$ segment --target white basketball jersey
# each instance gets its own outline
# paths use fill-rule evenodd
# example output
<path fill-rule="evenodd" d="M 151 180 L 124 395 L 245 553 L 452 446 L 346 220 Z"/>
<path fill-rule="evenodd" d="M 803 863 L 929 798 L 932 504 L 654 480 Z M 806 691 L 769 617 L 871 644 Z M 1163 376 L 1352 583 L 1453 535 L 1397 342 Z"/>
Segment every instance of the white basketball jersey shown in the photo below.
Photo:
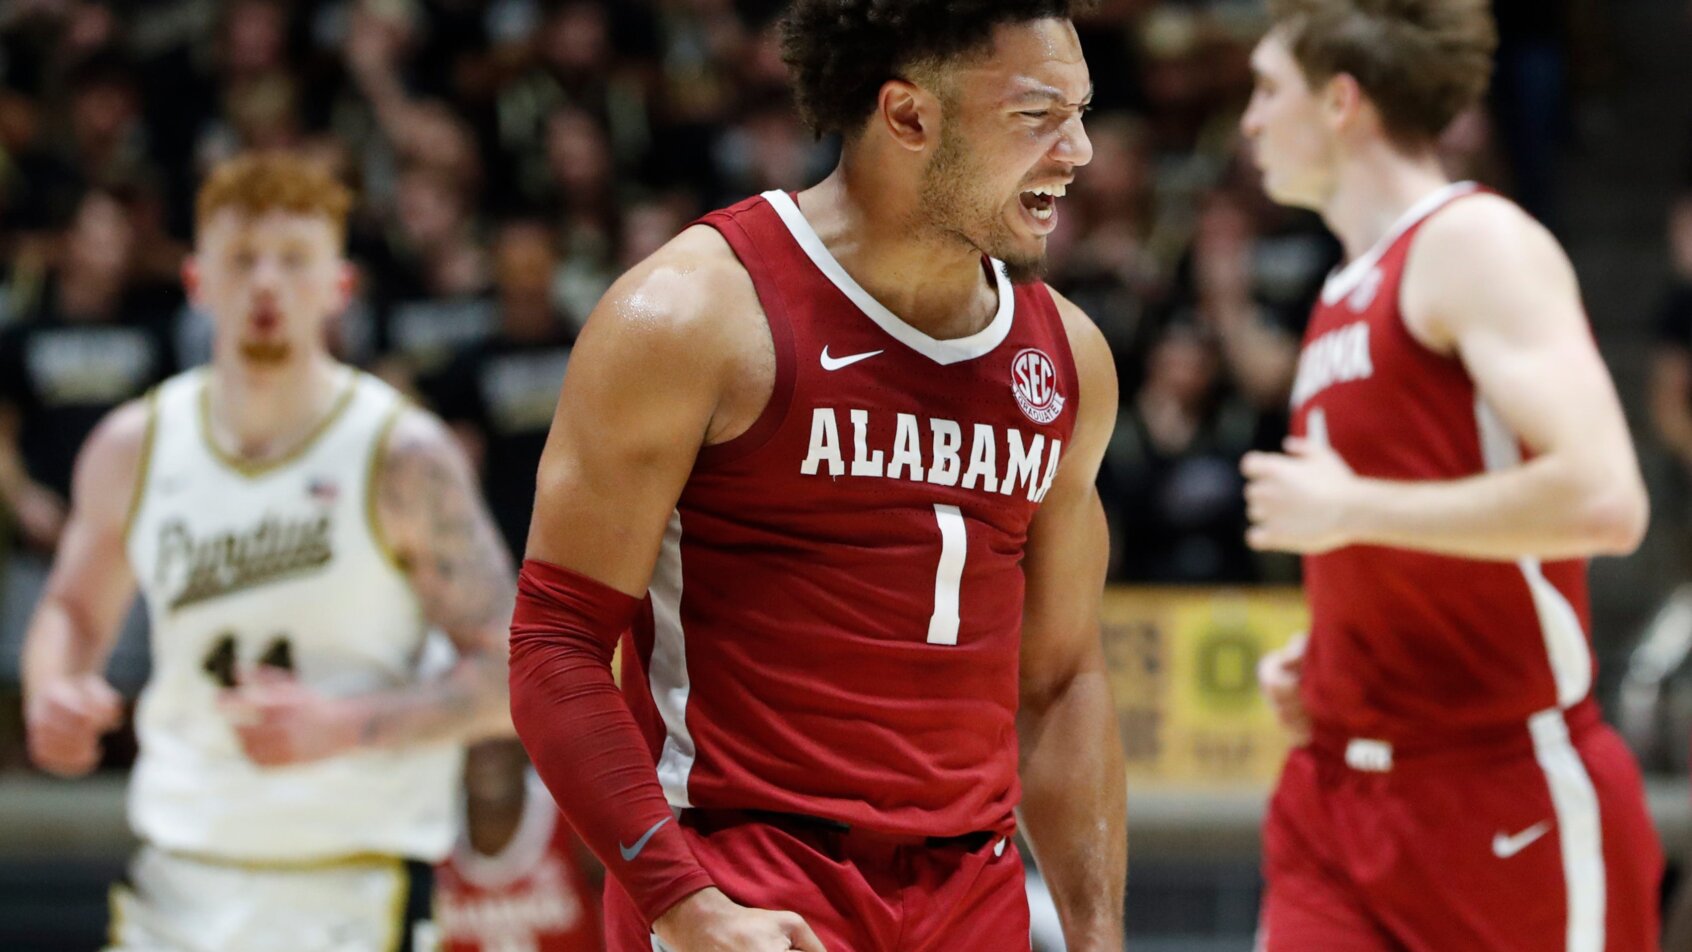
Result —
<path fill-rule="evenodd" d="M 152 397 L 149 443 L 126 544 L 151 620 L 152 673 L 136 710 L 140 754 L 131 779 L 129 814 L 138 836 L 163 848 L 240 861 L 313 861 L 371 852 L 438 861 L 454 840 L 461 746 L 445 743 L 351 754 L 296 767 L 259 767 L 246 758 L 226 717 L 217 708 L 220 670 L 248 671 L 262 658 L 287 659 L 302 682 L 328 695 L 347 696 L 413 684 L 426 676 L 425 647 L 436 662 L 444 637 L 429 635 L 418 600 L 378 536 L 371 484 L 383 438 L 404 405 L 399 393 L 376 379 L 348 368 L 344 386 L 324 424 L 289 458 L 256 466 L 229 458 L 210 443 L 205 369 L 190 371 L 162 383 Z"/>

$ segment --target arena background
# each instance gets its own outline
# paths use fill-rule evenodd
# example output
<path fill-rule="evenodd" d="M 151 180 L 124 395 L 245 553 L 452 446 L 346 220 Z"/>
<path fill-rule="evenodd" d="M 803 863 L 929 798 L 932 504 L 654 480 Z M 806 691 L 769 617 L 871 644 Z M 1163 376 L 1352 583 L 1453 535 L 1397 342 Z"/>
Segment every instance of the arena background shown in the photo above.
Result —
<path fill-rule="evenodd" d="M 0 491 L 6 572 L 0 595 L 0 949 L 93 949 L 105 928 L 105 890 L 131 847 L 120 804 L 132 742 L 117 737 L 97 777 L 64 783 L 33 772 L 23 754 L 16 682 L 21 633 L 57 532 L 70 458 L 98 414 L 207 354 L 207 325 L 183 302 L 176 272 L 190 236 L 192 192 L 207 165 L 246 147 L 296 147 L 333 164 L 358 191 L 350 244 L 362 277 L 358 303 L 334 328 L 340 354 L 407 388 L 451 420 L 482 465 L 485 488 L 509 540 L 520 547 L 534 464 L 575 330 L 610 280 L 702 212 L 770 187 L 802 188 L 831 167 L 832 143 L 814 143 L 793 117 L 771 28 L 780 0 L 457 0 L 5 0 L 0 3 Z M 1295 564 L 1246 551 L 1236 461 L 1247 448 L 1276 444 L 1305 306 L 1339 251 L 1317 222 L 1264 204 L 1234 129 L 1250 83 L 1245 57 L 1263 22 L 1259 2 L 1107 0 L 1080 27 L 1097 89 L 1093 163 L 1080 173 L 1051 246 L 1051 281 L 1090 312 L 1110 337 L 1122 382 L 1121 421 L 1100 482 L 1115 536 L 1106 629 L 1132 767 L 1129 934 L 1137 950 L 1248 949 L 1258 896 L 1256 825 L 1280 744 L 1250 682 L 1253 661 L 1300 626 Z M 1493 184 L 1552 226 L 1575 258 L 1597 337 L 1625 398 L 1653 492 L 1654 528 L 1639 554 L 1593 565 L 1601 696 L 1646 761 L 1655 813 L 1677 868 L 1688 838 L 1687 756 L 1692 690 L 1680 668 L 1692 635 L 1692 595 L 1673 596 L 1688 572 L 1687 488 L 1692 467 L 1692 167 L 1688 147 L 1692 9 L 1685 0 L 1498 0 L 1503 41 L 1492 99 L 1454 125 L 1444 144 L 1454 174 Z M 146 674 L 145 633 L 131 625 L 110 674 L 131 697 Z"/>

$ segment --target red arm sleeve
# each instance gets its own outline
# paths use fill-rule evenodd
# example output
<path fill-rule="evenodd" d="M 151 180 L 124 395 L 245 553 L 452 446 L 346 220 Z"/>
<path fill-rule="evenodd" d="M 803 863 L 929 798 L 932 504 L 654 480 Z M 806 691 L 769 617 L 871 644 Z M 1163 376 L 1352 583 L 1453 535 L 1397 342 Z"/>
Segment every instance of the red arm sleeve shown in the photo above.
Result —
<path fill-rule="evenodd" d="M 522 564 L 510 639 L 510 688 L 512 721 L 537 770 L 578 835 L 629 894 L 649 924 L 686 896 L 715 884 L 693 854 L 663 794 L 650 755 L 632 715 L 612 677 L 610 665 L 617 640 L 633 621 L 641 601 L 580 574 L 550 563 L 529 559 Z"/>

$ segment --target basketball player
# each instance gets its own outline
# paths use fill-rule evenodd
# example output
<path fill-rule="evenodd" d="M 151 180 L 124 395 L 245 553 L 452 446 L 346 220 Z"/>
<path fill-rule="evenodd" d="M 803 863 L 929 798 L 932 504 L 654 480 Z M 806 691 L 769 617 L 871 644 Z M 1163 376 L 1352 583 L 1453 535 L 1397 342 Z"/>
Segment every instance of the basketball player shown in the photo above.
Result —
<path fill-rule="evenodd" d="M 1486 0 L 1271 0 L 1273 27 L 1253 55 L 1257 89 L 1242 123 L 1274 200 L 1320 211 L 1350 259 L 1328 279 L 1310 321 L 1292 396 L 1294 418 L 1285 453 L 1247 456 L 1249 542 L 1258 549 L 1303 553 L 1313 621 L 1307 648 L 1275 659 L 1266 672 L 1285 716 L 1310 739 L 1290 755 L 1269 809 L 1265 834 L 1267 892 L 1259 942 L 1268 950 L 1616 952 L 1655 949 L 1661 858 L 1634 761 L 1594 704 L 1584 558 L 1632 551 L 1645 529 L 1646 497 L 1618 399 L 1586 325 L 1573 272 L 1554 238 L 1509 201 L 1442 175 L 1433 144 L 1446 123 L 1483 94 L 1496 35 Z M 1302 677 L 1301 704 L 1288 702 L 1285 685 Z"/>
<path fill-rule="evenodd" d="M 796 194 L 774 190 L 708 216 L 623 276 L 591 316 L 574 352 L 544 458 L 512 636 L 513 719 L 547 785 L 606 868 L 608 948 L 686 952 L 1028 950 L 1023 864 L 1010 840 L 1018 806 L 1076 952 L 1120 949 L 1126 838 L 1123 764 L 1096 620 L 1107 555 L 1105 521 L 1092 484 L 1118 407 L 1111 358 L 1094 324 L 1037 280 L 1064 187 L 1092 154 L 1080 120 L 1090 98 L 1089 75 L 1064 1 L 800 0 L 788 12 L 783 41 L 802 111 L 818 133 L 843 135 L 841 164 L 825 181 Z M 619 634 L 633 625 L 624 703 L 607 666 Z"/>
<path fill-rule="evenodd" d="M 371 950 L 409 947 L 412 923 L 428 917 L 427 863 L 443 858 L 454 839 L 461 742 L 508 731 L 502 641 L 511 599 L 509 564 L 454 441 L 441 424 L 374 379 L 333 361 L 324 350 L 324 322 L 346 304 L 351 272 L 341 252 L 348 193 L 326 173 L 298 158 L 254 154 L 214 169 L 199 194 L 197 246 L 184 274 L 191 297 L 215 322 L 214 360 L 113 411 L 90 436 L 75 467 L 71 516 L 25 645 L 24 682 L 29 751 L 38 766 L 66 777 L 86 773 L 100 760 L 100 736 L 120 722 L 120 699 L 100 675 L 115 629 L 139 584 L 150 613 L 153 662 L 135 717 L 140 750 L 130 787 L 129 818 L 143 845 L 113 903 L 112 946 L 120 949 Z M 425 639 L 431 625 L 443 630 L 458 652 L 450 670 L 431 678 L 425 668 L 447 645 Z"/>
<path fill-rule="evenodd" d="M 449 857 L 436 869 L 435 924 L 442 952 L 604 952 L 599 919 L 599 890 L 583 864 L 594 865 L 534 772 L 520 743 L 512 738 L 479 743 L 467 750 L 465 776 L 465 828 Z"/>

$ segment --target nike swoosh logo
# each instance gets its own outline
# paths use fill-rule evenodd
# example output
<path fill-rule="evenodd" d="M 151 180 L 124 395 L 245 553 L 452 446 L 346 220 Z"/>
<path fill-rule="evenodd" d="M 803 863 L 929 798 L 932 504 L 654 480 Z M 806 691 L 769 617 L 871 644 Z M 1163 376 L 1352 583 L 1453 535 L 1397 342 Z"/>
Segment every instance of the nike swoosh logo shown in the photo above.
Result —
<path fill-rule="evenodd" d="M 671 817 L 666 817 L 655 824 L 638 839 L 633 846 L 625 846 L 619 841 L 618 846 L 622 859 L 626 862 L 630 862 L 637 858 L 651 839 L 661 827 L 670 821 Z"/>
<path fill-rule="evenodd" d="M 1552 825 L 1550 821 L 1543 821 L 1513 835 L 1507 835 L 1502 832 L 1495 834 L 1492 843 L 1492 851 L 1498 859 L 1507 859 L 1514 856 L 1537 840 L 1550 830 Z"/>
<path fill-rule="evenodd" d="M 835 371 L 880 354 L 884 352 L 883 350 L 868 352 L 837 358 L 831 357 L 826 344 L 821 356 L 821 365 L 825 371 Z"/>

